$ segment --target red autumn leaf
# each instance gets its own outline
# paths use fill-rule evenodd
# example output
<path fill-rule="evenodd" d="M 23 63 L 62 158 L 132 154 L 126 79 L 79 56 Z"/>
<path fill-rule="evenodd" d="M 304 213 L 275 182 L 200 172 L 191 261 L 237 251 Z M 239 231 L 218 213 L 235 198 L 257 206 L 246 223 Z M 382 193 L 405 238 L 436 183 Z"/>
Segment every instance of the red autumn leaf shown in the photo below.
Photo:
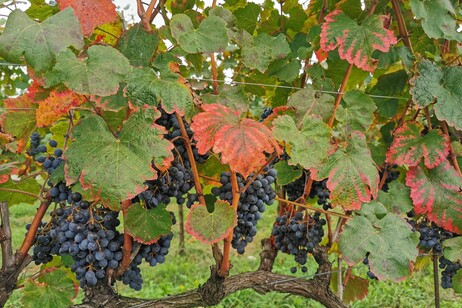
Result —
<path fill-rule="evenodd" d="M 411 188 L 411 197 L 413 201 L 416 214 L 427 214 L 428 219 L 447 230 L 455 233 L 462 234 L 462 178 L 450 164 L 447 160 L 445 160 L 435 168 L 429 170 L 420 166 L 411 167 L 406 176 L 406 185 Z"/>
<path fill-rule="evenodd" d="M 38 102 L 38 107 L 36 111 L 37 125 L 39 127 L 51 126 L 55 122 L 62 116 L 66 114 L 73 107 L 78 106 L 85 102 L 84 99 L 77 95 L 73 91 L 67 90 L 63 92 L 54 91 L 50 93 L 49 97 L 43 100 Z"/>
<path fill-rule="evenodd" d="M 273 137 L 270 129 L 264 125 L 252 119 L 244 118 L 240 120 L 239 113 L 227 107 L 217 104 L 203 105 L 204 112 L 199 113 L 194 117 L 191 127 L 194 133 L 194 138 L 197 142 L 197 148 L 200 154 L 204 154 L 213 148 L 213 152 L 222 154 L 221 159 L 224 164 L 229 163 L 231 171 L 239 172 L 245 177 L 262 165 L 266 162 L 266 158 L 265 153 L 282 152 L 281 148 Z"/>
<path fill-rule="evenodd" d="M 92 34 L 95 27 L 103 24 L 116 21 L 118 16 L 116 11 L 116 7 L 111 0 L 97 0 L 99 1 L 91 0 L 57 0 L 60 10 L 63 10 L 69 6 L 73 8 L 75 13 L 81 24 L 82 30 L 84 36 L 89 36 Z"/>
<path fill-rule="evenodd" d="M 328 53 L 323 50 L 321 48 L 319 49 L 315 52 L 316 57 L 318 61 L 318 62 L 322 62 L 327 59 L 328 55 Z"/>
<path fill-rule="evenodd" d="M 415 122 L 406 123 L 395 132 L 395 138 L 387 153 L 387 162 L 401 165 L 418 166 L 423 157 L 425 166 L 429 168 L 434 168 L 442 162 L 449 153 L 449 138 L 438 130 L 431 130 L 424 136 L 420 136 L 424 128 L 421 124 Z"/>
<path fill-rule="evenodd" d="M 354 20 L 340 10 L 335 10 L 325 17 L 326 22 L 322 26 L 320 40 L 321 49 L 327 52 L 338 48 L 340 58 L 345 60 L 363 70 L 372 72 L 375 70 L 377 61 L 372 58 L 372 53 L 376 50 L 384 52 L 388 52 L 390 46 L 398 42 L 392 31 L 383 26 L 388 23 L 389 17 L 385 16 L 372 15 L 365 18 L 360 25 Z"/>

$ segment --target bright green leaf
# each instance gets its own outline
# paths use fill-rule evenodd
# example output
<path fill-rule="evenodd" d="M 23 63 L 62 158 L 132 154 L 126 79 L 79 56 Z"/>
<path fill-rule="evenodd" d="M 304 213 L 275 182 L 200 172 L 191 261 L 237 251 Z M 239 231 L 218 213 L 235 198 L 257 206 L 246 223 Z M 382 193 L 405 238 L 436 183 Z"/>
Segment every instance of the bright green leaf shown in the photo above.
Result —
<path fill-rule="evenodd" d="M 461 261 L 462 261 L 462 237 L 455 237 L 446 240 L 443 242 L 444 248 L 444 257 L 449 260 L 454 262 Z"/>
<path fill-rule="evenodd" d="M 246 30 L 248 33 L 252 34 L 257 26 L 258 18 L 260 14 L 261 10 L 260 6 L 254 3 L 250 2 L 244 7 L 238 9 L 233 13 L 236 18 L 236 24 L 237 28 Z"/>
<path fill-rule="evenodd" d="M 351 131 L 357 130 L 364 131 L 372 124 L 374 117 L 374 112 L 376 108 L 374 102 L 370 96 L 358 90 L 353 90 L 345 93 L 343 97 L 343 105 L 340 105 L 337 111 L 336 115 L 336 119 Z"/>
<path fill-rule="evenodd" d="M 379 190 L 378 198 L 377 200 L 386 206 L 389 211 L 397 214 L 401 214 L 409 212 L 413 209 L 413 205 L 412 200 L 410 196 L 410 188 L 407 187 L 402 183 L 398 181 L 391 182 L 393 183 L 388 184 L 389 188 L 389 192 L 387 193 Z"/>
<path fill-rule="evenodd" d="M 157 241 L 160 237 L 169 233 L 172 225 L 172 219 L 170 213 L 166 210 L 164 205 L 159 205 L 152 209 L 145 209 L 140 203 L 135 203 L 130 206 L 126 212 L 124 219 L 125 231 L 129 233 L 135 240 L 141 243 L 149 245 Z"/>
<path fill-rule="evenodd" d="M 159 41 L 159 37 L 157 32 L 147 32 L 140 23 L 138 23 L 125 32 L 119 40 L 116 47 L 130 62 L 131 65 L 136 66 L 149 66 L 150 61 L 153 56 Z"/>
<path fill-rule="evenodd" d="M 334 97 L 328 94 L 323 94 L 316 90 L 314 90 L 312 86 L 308 85 L 305 88 L 298 91 L 291 95 L 288 102 L 286 106 L 295 108 L 296 114 L 297 122 L 301 122 L 307 116 L 315 115 L 321 117 L 323 121 L 327 122 L 331 116 L 334 108 Z"/>
<path fill-rule="evenodd" d="M 289 165 L 287 161 L 283 160 L 278 162 L 274 165 L 274 168 L 277 172 L 277 183 L 282 186 L 282 185 L 286 185 L 293 182 L 302 176 L 303 172 L 303 169 L 298 166 L 293 166 Z"/>
<path fill-rule="evenodd" d="M 219 94 L 215 95 L 216 94 L 207 93 L 201 96 L 202 100 L 207 104 L 219 104 L 241 112 L 246 112 L 249 107 L 249 99 L 246 94 L 243 86 L 220 85 L 218 89 Z"/>
<path fill-rule="evenodd" d="M 38 196 L 41 188 L 38 182 L 33 178 L 27 178 L 20 181 L 14 181 L 10 179 L 6 183 L 0 184 L 0 188 L 20 190 L 26 192 L 34 194 Z M 22 203 L 34 204 L 37 200 L 37 198 L 19 193 L 15 192 L 6 191 L 0 190 L 0 201 L 6 201 L 9 207 L 13 206 L 17 204 Z"/>

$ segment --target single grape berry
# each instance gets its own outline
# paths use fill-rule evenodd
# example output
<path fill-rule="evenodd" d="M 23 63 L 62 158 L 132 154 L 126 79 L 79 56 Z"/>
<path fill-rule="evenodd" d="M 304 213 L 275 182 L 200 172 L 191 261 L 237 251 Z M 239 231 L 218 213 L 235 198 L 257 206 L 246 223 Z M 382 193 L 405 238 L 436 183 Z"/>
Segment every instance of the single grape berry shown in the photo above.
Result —
<path fill-rule="evenodd" d="M 49 144 L 51 147 L 56 147 L 58 145 L 57 141 L 53 140 L 51 140 L 50 139 Z"/>

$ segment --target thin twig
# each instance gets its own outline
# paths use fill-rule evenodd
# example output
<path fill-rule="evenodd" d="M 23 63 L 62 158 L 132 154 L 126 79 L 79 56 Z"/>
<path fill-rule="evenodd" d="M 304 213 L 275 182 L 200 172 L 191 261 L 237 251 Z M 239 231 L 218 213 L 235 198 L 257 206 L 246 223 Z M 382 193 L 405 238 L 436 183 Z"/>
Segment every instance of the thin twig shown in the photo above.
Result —
<path fill-rule="evenodd" d="M 17 189 L 5 188 L 0 187 L 0 191 L 11 192 L 13 193 L 17 193 L 32 197 L 38 200 L 44 201 L 43 200 L 43 198 L 41 196 L 25 191 Z"/>
<path fill-rule="evenodd" d="M 457 154 L 456 156 L 453 146 L 452 148 L 452 143 L 450 142 L 450 138 L 449 134 L 448 127 L 445 121 L 440 121 L 440 122 L 443 132 L 447 137 L 449 141 L 449 153 L 452 164 L 456 171 L 458 172 L 459 176 L 462 176 L 461 170 L 457 160 Z"/>
<path fill-rule="evenodd" d="M 335 212 L 330 211 L 326 211 L 326 210 L 305 204 L 295 202 L 284 199 L 277 197 L 275 197 L 275 200 L 289 204 L 308 209 L 313 211 L 331 215 L 343 218 L 347 220 L 353 218 L 347 215 Z"/>

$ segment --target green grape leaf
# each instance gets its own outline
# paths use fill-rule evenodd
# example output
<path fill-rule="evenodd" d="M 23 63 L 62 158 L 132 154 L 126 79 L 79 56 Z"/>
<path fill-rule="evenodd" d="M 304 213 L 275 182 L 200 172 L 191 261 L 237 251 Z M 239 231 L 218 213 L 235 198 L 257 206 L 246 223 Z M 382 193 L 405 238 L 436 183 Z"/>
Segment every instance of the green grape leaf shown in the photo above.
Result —
<path fill-rule="evenodd" d="M 312 85 L 306 85 L 306 87 L 292 94 L 287 102 L 287 106 L 295 108 L 297 122 L 301 122 L 307 116 L 316 115 L 322 118 L 326 123 L 331 116 L 334 109 L 334 97 L 328 94 L 323 94 L 318 91 L 313 89 Z"/>
<path fill-rule="evenodd" d="M 282 115 L 273 121 L 273 134 L 278 141 L 286 143 L 289 147 L 287 150 L 290 156 L 289 164 L 294 165 L 300 164 L 305 169 L 309 169 L 317 167 L 327 155 L 330 147 L 330 129 L 322 120 L 314 117 L 305 117 L 301 123 L 297 125 L 292 117 L 286 115 Z"/>
<path fill-rule="evenodd" d="M 345 126 L 351 131 L 358 130 L 363 131 L 367 130 L 372 123 L 374 118 L 374 112 L 376 108 L 375 104 L 371 97 L 359 90 L 353 90 L 345 93 L 343 97 L 343 104 L 339 106 L 339 107 L 335 116 L 338 121 Z"/>
<path fill-rule="evenodd" d="M 396 44 L 397 40 L 392 31 L 385 28 L 384 25 L 389 17 L 373 15 L 366 17 L 359 25 L 345 13 L 339 10 L 335 10 L 325 17 L 326 22 L 322 24 L 321 29 L 320 44 L 322 49 L 326 52 L 339 48 L 338 51 L 340 58 L 366 71 L 373 72 L 377 65 L 377 61 L 372 58 L 372 53 L 376 50 L 384 52 L 388 52 L 390 46 Z"/>
<path fill-rule="evenodd" d="M 243 86 L 220 85 L 218 89 L 218 95 L 207 93 L 201 96 L 204 103 L 209 104 L 219 104 L 241 112 L 246 112 L 249 107 L 249 99 L 246 94 Z"/>
<path fill-rule="evenodd" d="M 125 88 L 125 93 L 135 105 L 141 106 L 145 104 L 157 106 L 160 101 L 164 110 L 168 113 L 172 113 L 177 112 L 181 115 L 187 115 L 191 114 L 194 108 L 193 100 L 190 92 L 186 85 L 177 80 L 178 76 L 172 75 L 175 78 L 159 78 L 153 70 L 149 68 L 136 68 L 126 78 L 127 85 Z"/>
<path fill-rule="evenodd" d="M 23 56 L 26 62 L 37 71 L 43 71 L 51 68 L 53 62 L 57 54 L 71 45 L 78 49 L 83 48 L 83 36 L 80 29 L 80 24 L 72 9 L 66 9 L 50 17 L 40 24 L 30 19 L 27 14 L 19 10 L 15 10 L 9 15 L 4 32 L 0 37 L 0 56 L 13 63 L 20 63 Z"/>
<path fill-rule="evenodd" d="M 269 66 L 267 72 L 269 75 L 273 75 L 277 77 L 282 81 L 291 82 L 297 78 L 299 74 L 301 67 L 300 61 L 296 59 L 281 59 L 272 62 Z"/>
<path fill-rule="evenodd" d="M 293 182 L 302 176 L 303 172 L 303 169 L 298 166 L 293 166 L 289 165 L 287 161 L 283 160 L 278 162 L 274 165 L 274 167 L 277 172 L 277 181 L 279 185 L 286 185 Z"/>
<path fill-rule="evenodd" d="M 38 182 L 33 178 L 27 178 L 19 181 L 15 181 L 11 179 L 4 183 L 0 184 L 0 188 L 20 190 L 26 192 L 34 194 L 38 196 L 41 188 Z M 6 191 L 0 190 L 0 201 L 4 201 L 7 202 L 9 207 L 13 206 L 17 204 L 22 203 L 34 204 L 37 200 L 37 198 L 27 195 L 15 192 Z"/>
<path fill-rule="evenodd" d="M 445 160 L 434 168 L 429 170 L 420 166 L 411 167 L 406 175 L 406 185 L 411 188 L 411 197 L 413 201 L 415 213 L 419 215 L 426 214 L 429 220 L 435 223 L 445 229 L 455 233 L 462 234 L 462 178 L 450 164 L 447 160 Z"/>
<path fill-rule="evenodd" d="M 403 126 L 397 129 L 394 133 L 395 138 L 387 153 L 387 162 L 393 164 L 413 166 L 418 166 L 423 158 L 424 163 L 427 168 L 434 168 L 442 162 L 449 153 L 449 138 L 438 130 L 435 129 L 430 131 L 424 136 L 420 135 L 424 128 L 422 125 L 417 122 L 406 122 Z"/>
<path fill-rule="evenodd" d="M 448 239 L 444 240 L 443 244 L 444 248 L 444 257 L 449 260 L 453 262 L 462 261 L 462 237 L 455 237 Z"/>
<path fill-rule="evenodd" d="M 124 216 L 124 231 L 128 232 L 136 241 L 148 245 L 156 242 L 161 236 L 169 234 L 172 224 L 172 219 L 170 213 L 165 209 L 165 205 L 160 204 L 156 207 L 152 209 L 146 209 L 140 203 L 135 203 L 128 208 Z"/>
<path fill-rule="evenodd" d="M 462 292 L 462 271 L 460 270 L 458 270 L 452 279 L 452 284 L 454 292 L 457 293 L 461 294 Z"/>
<path fill-rule="evenodd" d="M 120 209 L 120 202 L 132 198 L 145 189 L 144 181 L 156 178 L 157 173 L 151 166 L 152 160 L 160 170 L 165 170 L 173 159 L 171 151 L 173 145 L 162 137 L 166 130 L 154 123 L 161 113 L 154 109 L 148 108 L 132 114 L 116 137 L 112 133 L 105 122 L 101 117 L 94 115 L 85 118 L 74 128 L 73 135 L 74 141 L 64 153 L 66 164 L 65 168 L 67 181 L 80 177 L 83 188 L 91 187 L 94 194 L 99 196 L 104 204 L 114 210 Z"/>
<path fill-rule="evenodd" d="M 124 32 L 120 39 L 118 41 L 116 47 L 130 62 L 131 65 L 136 66 L 148 66 L 151 60 L 154 55 L 157 45 L 159 41 L 159 37 L 157 32 L 148 32 L 144 29 L 142 25 L 138 23 L 130 28 L 128 31 Z"/>
<path fill-rule="evenodd" d="M 458 26 L 455 18 L 456 12 L 450 0 L 410 0 L 409 4 L 416 18 L 421 21 L 423 30 L 431 38 L 445 38 L 443 39 L 462 41 L 462 33 L 457 32 Z"/>
<path fill-rule="evenodd" d="M 233 229 L 237 222 L 237 216 L 235 212 L 228 202 L 218 200 L 214 205 L 214 212 L 209 213 L 206 206 L 198 204 L 194 204 L 189 211 L 186 224 L 186 229 L 189 234 L 204 243 L 209 244 L 217 243 L 226 237 Z"/>
<path fill-rule="evenodd" d="M 37 308 L 45 308 L 68 307 L 73 305 L 72 299 L 78 294 L 78 287 L 69 276 L 69 273 L 64 269 L 55 269 L 51 268 L 42 273 L 36 280 L 30 279 L 26 280 L 23 293 L 22 300 L 24 307 Z"/>
<path fill-rule="evenodd" d="M 370 152 L 368 148 L 365 136 L 359 130 L 352 133 L 347 144 L 340 147 L 331 155 L 321 165 L 311 169 L 313 178 L 318 181 L 327 178 L 327 188 L 331 191 L 330 198 L 333 206 L 342 206 L 344 210 L 355 210 L 360 209 L 363 202 L 369 202 L 372 198 L 376 199 L 378 192 L 379 176 Z"/>
<path fill-rule="evenodd" d="M 120 81 L 132 70 L 129 61 L 118 51 L 110 46 L 93 45 L 87 51 L 88 58 L 82 60 L 78 59 L 70 49 L 60 53 L 57 57 L 57 62 L 52 71 L 47 76 L 47 82 L 49 86 L 62 82 L 69 88 L 78 94 L 89 95 L 109 96 L 117 93 Z"/>
<path fill-rule="evenodd" d="M 422 60 L 418 66 L 419 75 L 410 80 L 411 88 L 410 92 L 414 102 L 423 108 L 437 100 L 436 104 L 434 104 L 434 108 L 436 116 L 439 120 L 443 120 L 458 130 L 462 130 L 462 108 L 459 107 L 462 100 L 462 87 L 460 87 L 462 72 L 462 67 L 458 66 L 448 66 L 441 69 L 435 64 L 427 60 Z"/>
<path fill-rule="evenodd" d="M 288 43 L 284 34 L 282 33 L 275 37 L 269 35 L 265 33 L 262 33 L 255 37 L 254 37 L 252 42 L 245 44 L 242 48 L 242 61 L 247 67 L 258 70 L 263 73 L 267 70 L 268 66 L 272 61 L 286 57 L 291 51 Z"/>
<path fill-rule="evenodd" d="M 171 34 L 175 38 L 182 49 L 188 53 L 207 53 L 224 51 L 228 44 L 229 39 L 225 21 L 219 17 L 213 16 L 206 17 L 200 24 L 198 28 L 195 30 L 191 18 L 184 14 L 178 14 L 173 16 L 170 22 Z"/>
<path fill-rule="evenodd" d="M 119 89 L 117 93 L 113 95 L 101 97 L 93 96 L 92 98 L 98 107 L 105 111 L 109 111 L 116 112 L 120 111 L 125 108 L 129 107 L 129 102 L 128 98 L 124 96 L 124 89 L 125 85 L 126 84 L 122 83 L 119 85 Z"/>
<path fill-rule="evenodd" d="M 395 282 L 403 280 L 411 274 L 413 265 L 418 255 L 417 245 L 419 240 L 417 232 L 412 232 L 411 227 L 405 220 L 398 215 L 390 213 L 379 219 L 374 218 L 372 221 L 367 217 L 363 216 L 356 216 L 347 222 L 340 236 L 339 247 L 346 262 L 351 266 L 356 264 L 364 259 L 367 253 L 369 253 L 369 263 L 372 273 L 379 278 L 379 280 L 389 279 Z M 370 204 L 365 204 L 362 206 L 373 206 Z"/>
<path fill-rule="evenodd" d="M 248 33 L 253 34 L 258 22 L 258 17 L 260 14 L 261 10 L 260 6 L 254 3 L 250 2 L 244 7 L 238 9 L 233 13 L 236 18 L 236 25 L 238 29 L 242 29 L 247 31 Z"/>
<path fill-rule="evenodd" d="M 378 198 L 377 200 L 383 204 L 384 204 L 388 211 L 398 214 L 402 214 L 410 211 L 414 208 L 410 194 L 410 188 L 407 187 L 402 183 L 398 181 L 393 181 L 392 183 L 388 184 L 389 188 L 389 192 L 379 191 Z"/>

